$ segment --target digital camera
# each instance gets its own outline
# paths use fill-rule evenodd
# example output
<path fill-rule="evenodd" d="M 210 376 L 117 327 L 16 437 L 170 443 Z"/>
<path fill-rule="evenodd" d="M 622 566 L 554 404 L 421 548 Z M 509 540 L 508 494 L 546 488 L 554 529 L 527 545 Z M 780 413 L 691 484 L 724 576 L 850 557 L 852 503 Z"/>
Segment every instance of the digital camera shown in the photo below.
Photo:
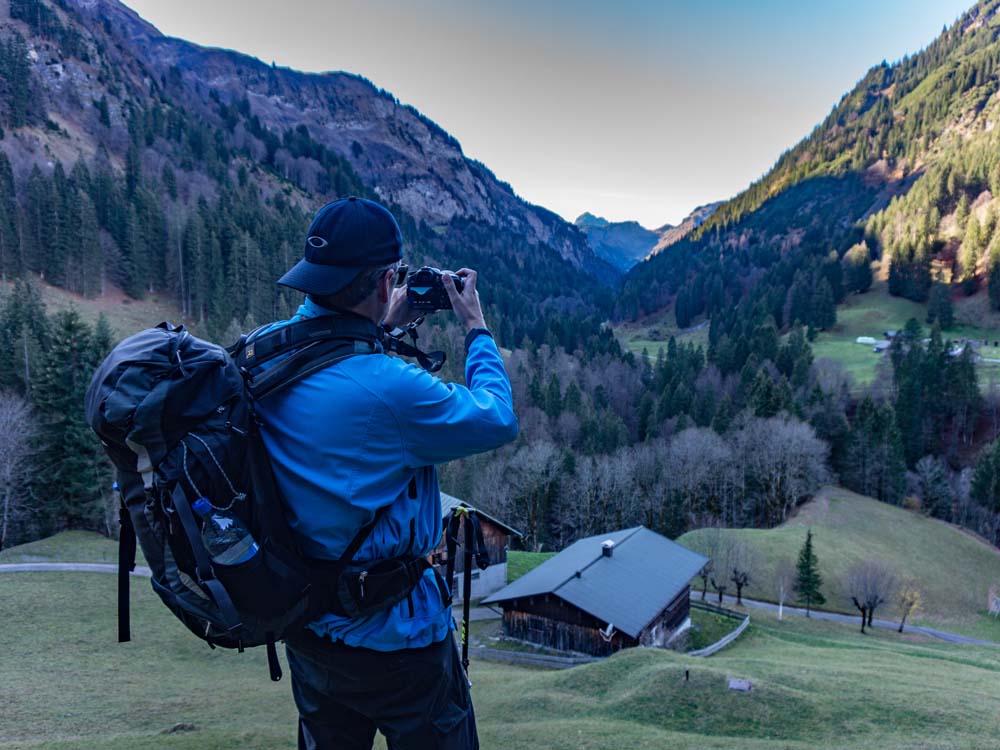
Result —
<path fill-rule="evenodd" d="M 446 289 L 443 284 L 444 274 L 452 276 L 457 291 L 461 292 L 465 286 L 462 278 L 450 272 L 428 266 L 424 266 L 409 274 L 407 278 L 407 291 L 410 308 L 427 313 L 442 310 L 449 310 L 453 308 Z"/>

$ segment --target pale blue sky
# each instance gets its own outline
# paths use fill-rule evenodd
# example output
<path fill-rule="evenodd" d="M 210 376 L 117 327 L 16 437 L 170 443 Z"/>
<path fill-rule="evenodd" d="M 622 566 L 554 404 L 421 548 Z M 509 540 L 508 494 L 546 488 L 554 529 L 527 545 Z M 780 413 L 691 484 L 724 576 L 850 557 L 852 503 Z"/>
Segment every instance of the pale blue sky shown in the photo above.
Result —
<path fill-rule="evenodd" d="M 466 154 L 485 163 L 521 195 L 572 220 L 586 210 L 613 220 L 637 219 L 649 228 L 678 221 L 698 204 L 732 196 L 767 170 L 781 153 L 807 134 L 872 65 L 919 51 L 972 4 L 972 0 L 754 0 L 679 1 L 509 0 L 502 2 L 347 0 L 124 0 L 163 32 L 205 45 L 231 48 L 304 71 L 345 70 L 360 74 L 413 105 L 459 139 Z"/>

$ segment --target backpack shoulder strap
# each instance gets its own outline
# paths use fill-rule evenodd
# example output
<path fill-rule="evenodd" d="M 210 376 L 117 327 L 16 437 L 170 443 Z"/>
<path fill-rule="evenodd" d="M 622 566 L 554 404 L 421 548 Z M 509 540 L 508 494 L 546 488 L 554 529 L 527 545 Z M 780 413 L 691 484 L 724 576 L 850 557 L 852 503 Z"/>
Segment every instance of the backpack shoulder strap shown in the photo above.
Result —
<path fill-rule="evenodd" d="M 268 332 L 258 334 L 259 328 L 242 338 L 229 351 L 239 368 L 250 370 L 292 350 L 299 349 L 316 342 L 334 339 L 369 341 L 373 349 L 378 338 L 378 328 L 371 321 L 356 315 L 325 315 L 285 324 Z"/>
<path fill-rule="evenodd" d="M 320 370 L 357 355 L 375 353 L 376 349 L 371 343 L 363 340 L 336 338 L 314 342 L 305 346 L 269 368 L 248 379 L 248 388 L 254 400 L 259 401 L 277 391 L 287 387 Z"/>

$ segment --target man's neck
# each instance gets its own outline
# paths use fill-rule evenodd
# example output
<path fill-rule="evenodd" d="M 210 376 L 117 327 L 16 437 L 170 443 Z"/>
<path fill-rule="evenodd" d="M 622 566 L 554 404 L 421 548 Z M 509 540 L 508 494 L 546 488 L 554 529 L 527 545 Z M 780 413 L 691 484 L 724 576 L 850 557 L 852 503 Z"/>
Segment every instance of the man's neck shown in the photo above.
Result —
<path fill-rule="evenodd" d="M 380 321 L 377 310 L 373 313 L 372 306 L 369 300 L 350 308 L 329 307 L 321 304 L 313 297 L 309 294 L 308 299 L 311 305 L 325 312 L 332 314 L 347 314 L 357 316 L 365 319 L 377 325 Z"/>

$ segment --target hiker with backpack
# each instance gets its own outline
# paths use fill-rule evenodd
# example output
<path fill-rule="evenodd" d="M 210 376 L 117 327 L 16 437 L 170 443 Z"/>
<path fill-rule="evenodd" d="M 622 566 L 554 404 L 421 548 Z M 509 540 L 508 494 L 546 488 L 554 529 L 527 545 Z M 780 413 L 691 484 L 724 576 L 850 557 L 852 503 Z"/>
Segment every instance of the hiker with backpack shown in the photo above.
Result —
<path fill-rule="evenodd" d="M 210 646 L 239 649 L 265 645 L 271 678 L 282 678 L 275 643 L 285 639 L 299 721 L 299 748 L 369 749 L 378 730 L 399 750 L 479 748 L 469 684 L 455 647 L 449 585 L 427 560 L 443 533 L 436 464 L 500 447 L 518 435 L 511 388 L 500 353 L 484 321 L 472 269 L 452 274 L 421 268 L 416 309 L 409 305 L 400 229 L 389 211 L 373 201 L 352 197 L 328 203 L 315 215 L 304 245 L 304 257 L 278 281 L 307 295 L 293 318 L 255 330 L 228 350 L 193 336 L 183 327 L 164 323 L 121 341 L 96 370 L 84 400 L 87 418 L 116 467 L 121 500 L 119 559 L 119 641 L 130 640 L 128 575 L 140 546 L 152 573 L 151 586 L 176 617 Z M 417 312 L 451 306 L 466 329 L 466 387 L 433 377 L 445 355 L 416 349 Z M 473 524 L 466 523 L 466 557 L 483 554 Z M 387 350 L 418 359 L 421 368 L 385 354 Z M 450 524 L 449 557 L 454 553 L 458 525 Z"/>
<path fill-rule="evenodd" d="M 464 268 L 456 273 L 464 282 L 461 293 L 447 273 L 442 282 L 455 312 L 467 330 L 466 386 L 445 383 L 412 364 L 380 354 L 356 356 L 316 373 L 259 405 L 261 427 L 278 484 L 288 504 L 293 527 L 308 555 L 338 559 L 358 529 L 382 513 L 354 558 L 359 562 L 424 558 L 439 544 L 442 526 L 436 464 L 496 448 L 517 437 L 510 384 L 498 349 L 485 324 L 476 289 L 477 273 Z M 456 653 L 449 586 L 432 568 L 425 568 L 414 586 L 392 605 L 363 617 L 325 613 L 286 643 L 299 719 L 299 748 L 370 748 L 377 727 L 388 739 L 390 748 L 477 748 L 478 743 L 468 683 Z M 385 207 L 359 197 L 329 203 L 316 214 L 306 239 L 305 257 L 278 282 L 308 294 L 293 320 L 328 318 L 375 332 L 379 322 L 387 329 L 403 326 L 413 319 L 399 269 L 402 242 L 398 225 Z"/>

